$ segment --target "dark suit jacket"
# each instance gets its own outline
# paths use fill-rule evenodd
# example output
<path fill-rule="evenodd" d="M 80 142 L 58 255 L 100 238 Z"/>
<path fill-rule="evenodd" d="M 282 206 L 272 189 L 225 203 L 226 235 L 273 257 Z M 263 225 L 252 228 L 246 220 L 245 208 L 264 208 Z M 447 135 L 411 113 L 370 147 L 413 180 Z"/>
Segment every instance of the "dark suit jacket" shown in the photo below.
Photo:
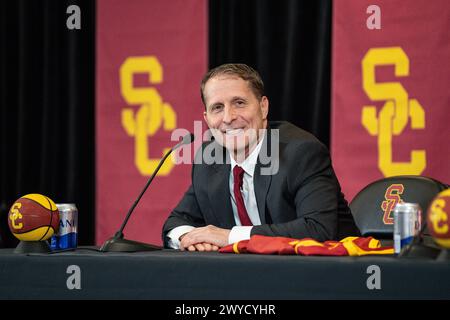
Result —
<path fill-rule="evenodd" d="M 296 238 L 310 237 L 322 241 L 335 239 L 339 240 L 345 236 L 355 236 L 359 233 L 332 167 L 329 153 L 326 147 L 311 134 L 287 122 L 270 122 L 258 159 L 254 175 L 254 188 L 259 213 L 262 225 L 252 227 L 251 235 L 281 236 Z M 192 183 L 177 207 L 173 210 L 163 226 L 163 240 L 166 247 L 168 242 L 167 233 L 174 228 L 183 225 L 191 225 L 197 227 L 209 225 L 230 229 L 235 225 L 230 197 L 229 178 L 231 167 L 228 160 L 227 164 L 194 164 L 192 170 Z M 278 173 L 271 175 L 261 175 L 261 169 L 275 166 L 273 164 L 261 163 L 261 155 L 267 154 L 272 148 L 272 135 L 274 128 L 279 130 L 279 164 Z M 229 157 L 228 153 L 213 140 L 202 145 L 202 150 L 218 148 L 225 157 Z M 272 161 L 276 161 L 276 154 L 272 154 Z M 202 152 L 197 152 L 197 162 Z"/>

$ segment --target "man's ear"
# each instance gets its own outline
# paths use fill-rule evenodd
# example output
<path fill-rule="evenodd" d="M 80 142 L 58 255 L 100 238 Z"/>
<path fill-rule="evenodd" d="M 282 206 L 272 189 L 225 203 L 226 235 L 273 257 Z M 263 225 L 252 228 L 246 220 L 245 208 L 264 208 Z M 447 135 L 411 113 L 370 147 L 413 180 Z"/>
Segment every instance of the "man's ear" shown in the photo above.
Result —
<path fill-rule="evenodd" d="M 205 110 L 203 113 L 204 120 L 206 123 L 207 125 L 208 123 L 207 117 L 207 113 Z"/>
<path fill-rule="evenodd" d="M 264 95 L 261 99 L 260 105 L 264 121 L 265 120 L 266 120 L 268 115 L 269 107 L 269 101 L 267 97 L 265 96 Z"/>

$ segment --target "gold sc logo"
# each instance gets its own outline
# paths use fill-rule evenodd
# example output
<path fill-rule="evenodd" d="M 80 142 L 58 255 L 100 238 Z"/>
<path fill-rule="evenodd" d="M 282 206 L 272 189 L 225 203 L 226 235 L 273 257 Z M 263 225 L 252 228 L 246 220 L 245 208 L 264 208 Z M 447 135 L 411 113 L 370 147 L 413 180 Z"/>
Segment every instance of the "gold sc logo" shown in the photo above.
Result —
<path fill-rule="evenodd" d="M 133 87 L 133 75 L 137 73 L 148 73 L 149 84 L 160 84 L 163 80 L 163 67 L 155 56 L 144 56 L 140 57 L 128 57 L 120 67 L 120 74 L 121 94 L 125 101 L 130 105 L 140 105 L 139 109 L 135 111 L 131 108 L 123 108 L 121 117 L 122 125 L 125 131 L 129 136 L 134 137 L 135 160 L 135 164 L 139 172 L 143 175 L 150 175 L 156 168 L 160 159 L 153 159 L 148 156 L 149 149 L 148 138 L 153 136 L 161 129 L 167 131 L 171 131 L 176 128 L 176 114 L 170 104 L 164 101 L 156 88 L 152 86 L 141 88 L 137 88 Z M 165 161 L 157 175 L 167 176 L 175 165 L 172 161 Z M 161 153 L 163 155 L 170 149 L 165 147 Z"/>
<path fill-rule="evenodd" d="M 393 137 L 402 134 L 410 119 L 410 128 L 415 129 L 425 129 L 425 113 L 423 108 L 417 99 L 410 99 L 406 90 L 399 82 L 393 82 L 377 83 L 375 80 L 375 70 L 377 66 L 395 65 L 395 76 L 409 76 L 409 58 L 401 47 L 387 47 L 385 48 L 372 48 L 367 52 L 362 61 L 362 72 L 363 88 L 368 97 L 373 101 L 386 101 L 379 112 L 378 117 L 376 107 L 371 105 L 363 106 L 362 113 L 362 123 L 370 135 L 374 136 L 378 136 L 378 166 L 385 177 L 397 175 L 420 175 L 426 167 L 426 155 L 425 150 L 411 150 L 410 162 L 393 162 L 392 157 L 393 152 L 392 143 Z"/>

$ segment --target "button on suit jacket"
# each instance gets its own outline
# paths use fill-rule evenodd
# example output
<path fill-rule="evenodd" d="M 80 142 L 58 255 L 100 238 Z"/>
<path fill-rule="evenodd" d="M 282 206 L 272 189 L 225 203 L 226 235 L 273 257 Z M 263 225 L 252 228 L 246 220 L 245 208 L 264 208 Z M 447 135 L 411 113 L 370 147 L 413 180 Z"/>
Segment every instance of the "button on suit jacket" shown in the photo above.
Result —
<path fill-rule="evenodd" d="M 319 241 L 339 240 L 346 236 L 358 236 L 359 233 L 332 167 L 329 150 L 311 134 L 287 122 L 270 122 L 263 143 L 254 172 L 254 188 L 261 224 L 252 228 L 251 235 L 281 236 L 301 239 L 309 236 Z M 169 216 L 163 227 L 163 242 L 166 247 L 168 242 L 167 233 L 175 227 L 186 225 L 197 227 L 212 225 L 222 228 L 231 229 L 235 224 L 230 198 L 229 179 L 231 169 L 228 152 L 214 140 L 203 144 L 202 149 L 197 152 L 196 161 L 192 168 L 192 183 L 182 199 Z M 199 160 L 202 154 L 214 154 L 217 163 Z M 272 150 L 278 139 L 278 153 Z"/>

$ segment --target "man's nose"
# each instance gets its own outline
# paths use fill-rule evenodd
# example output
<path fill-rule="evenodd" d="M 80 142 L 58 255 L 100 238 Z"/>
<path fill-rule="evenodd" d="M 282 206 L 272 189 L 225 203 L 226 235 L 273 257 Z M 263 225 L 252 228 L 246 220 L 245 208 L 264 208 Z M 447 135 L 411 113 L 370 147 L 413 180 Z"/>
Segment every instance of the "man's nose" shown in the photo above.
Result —
<path fill-rule="evenodd" d="M 225 106 L 224 111 L 223 122 L 228 124 L 232 122 L 232 121 L 236 119 L 236 115 L 234 110 L 235 109 L 229 106 Z"/>

